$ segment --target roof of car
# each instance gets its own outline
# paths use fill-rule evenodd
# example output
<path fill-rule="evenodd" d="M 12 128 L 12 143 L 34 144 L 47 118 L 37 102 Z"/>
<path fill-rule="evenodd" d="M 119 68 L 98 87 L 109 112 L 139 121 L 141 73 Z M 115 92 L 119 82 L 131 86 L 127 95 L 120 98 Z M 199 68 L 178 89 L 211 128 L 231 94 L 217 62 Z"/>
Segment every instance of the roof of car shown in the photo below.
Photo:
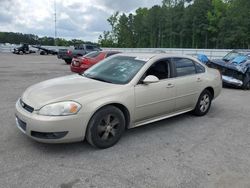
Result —
<path fill-rule="evenodd" d="M 154 58 L 162 58 L 167 57 L 165 58 L 172 57 L 179 57 L 186 58 L 190 58 L 194 59 L 190 56 L 183 55 L 179 55 L 174 53 L 153 53 L 147 52 L 149 53 L 143 52 L 130 52 L 132 53 L 128 52 L 123 53 L 119 54 L 120 55 L 126 56 L 135 57 L 138 59 L 144 60 L 148 60 Z"/>
<path fill-rule="evenodd" d="M 109 53 L 122 53 L 122 52 L 114 50 L 103 50 L 98 52 Z"/>

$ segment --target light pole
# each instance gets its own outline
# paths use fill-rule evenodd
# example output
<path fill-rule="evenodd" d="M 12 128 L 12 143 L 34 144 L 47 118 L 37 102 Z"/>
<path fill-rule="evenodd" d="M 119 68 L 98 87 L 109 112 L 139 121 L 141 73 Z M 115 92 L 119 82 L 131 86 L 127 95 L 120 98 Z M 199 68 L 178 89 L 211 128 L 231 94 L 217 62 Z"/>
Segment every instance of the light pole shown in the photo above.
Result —
<path fill-rule="evenodd" d="M 54 24 L 55 28 L 55 32 L 54 35 L 55 33 L 54 40 L 54 45 L 56 46 L 57 45 L 56 41 L 57 37 L 57 26 L 56 25 L 57 19 L 56 15 L 57 17 L 56 12 L 56 0 L 54 0 L 54 22 L 55 26 Z"/>

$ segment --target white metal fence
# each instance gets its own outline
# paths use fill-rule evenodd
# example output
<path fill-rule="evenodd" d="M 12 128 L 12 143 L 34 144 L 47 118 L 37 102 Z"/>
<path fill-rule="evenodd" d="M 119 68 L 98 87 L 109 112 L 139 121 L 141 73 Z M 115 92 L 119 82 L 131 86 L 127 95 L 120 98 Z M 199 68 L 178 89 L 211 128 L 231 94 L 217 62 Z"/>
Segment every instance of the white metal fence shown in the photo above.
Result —
<path fill-rule="evenodd" d="M 204 54 L 208 56 L 208 58 L 221 58 L 231 51 L 230 49 L 198 49 L 180 48 L 101 48 L 104 50 L 113 50 L 125 52 L 159 52 L 163 51 L 164 52 L 176 54 L 181 55 L 186 55 L 197 56 L 197 54 Z"/>
<path fill-rule="evenodd" d="M 228 49 L 198 49 L 180 48 L 101 48 L 104 50 L 114 50 L 124 52 L 149 52 L 147 53 L 154 52 L 158 52 L 163 51 L 168 53 L 172 53 L 182 55 L 186 55 L 197 56 L 197 54 L 204 54 L 208 56 L 208 58 L 212 59 L 213 58 L 220 58 L 227 54 L 227 53 L 232 50 Z M 17 45 L 8 45 L 0 44 L 0 52 L 11 52 L 11 50 Z M 57 49 L 70 48 L 61 46 L 60 47 L 50 46 L 43 46 L 51 49 Z"/>

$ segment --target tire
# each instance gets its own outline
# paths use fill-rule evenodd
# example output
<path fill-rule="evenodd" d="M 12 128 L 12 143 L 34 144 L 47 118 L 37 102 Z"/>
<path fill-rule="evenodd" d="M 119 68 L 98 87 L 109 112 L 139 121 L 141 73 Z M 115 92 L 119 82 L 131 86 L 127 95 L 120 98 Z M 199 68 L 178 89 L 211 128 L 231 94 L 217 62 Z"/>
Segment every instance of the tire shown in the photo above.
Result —
<path fill-rule="evenodd" d="M 41 51 L 40 54 L 41 55 L 46 55 L 46 52 L 45 51 Z"/>
<path fill-rule="evenodd" d="M 71 61 L 71 59 L 66 59 L 64 60 L 66 64 L 71 64 L 72 59 Z"/>
<path fill-rule="evenodd" d="M 209 110 L 211 105 L 212 97 L 211 93 L 207 90 L 204 90 L 199 97 L 199 98 L 197 102 L 196 106 L 193 112 L 194 115 L 199 116 L 203 116 L 207 114 Z"/>
<path fill-rule="evenodd" d="M 243 85 L 242 88 L 244 90 L 249 90 L 250 88 L 250 81 L 249 81 Z"/>
<path fill-rule="evenodd" d="M 250 88 L 250 69 L 249 67 L 246 71 L 246 72 L 242 81 L 243 81 L 242 89 L 245 90 L 249 90 Z"/>
<path fill-rule="evenodd" d="M 95 113 L 89 122 L 86 133 L 86 138 L 89 144 L 93 146 L 98 148 L 103 149 L 111 147 L 117 143 L 120 139 L 125 129 L 125 119 L 124 115 L 121 110 L 113 106 L 106 106 Z"/>

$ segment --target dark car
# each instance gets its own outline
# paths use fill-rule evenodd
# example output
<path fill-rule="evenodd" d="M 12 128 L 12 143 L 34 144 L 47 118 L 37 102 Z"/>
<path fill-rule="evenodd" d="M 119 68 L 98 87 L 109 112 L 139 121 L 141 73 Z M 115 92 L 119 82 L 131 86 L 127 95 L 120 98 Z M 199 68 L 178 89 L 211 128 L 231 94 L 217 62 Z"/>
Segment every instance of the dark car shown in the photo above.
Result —
<path fill-rule="evenodd" d="M 73 58 L 71 65 L 71 71 L 74 72 L 78 73 L 82 73 L 89 68 L 95 64 L 106 58 L 116 54 L 121 53 L 117 51 L 93 51 L 95 52 L 91 52 L 86 55 L 81 57 Z"/>
<path fill-rule="evenodd" d="M 246 89 L 250 89 L 250 50 L 233 50 L 226 55 L 221 59 L 214 59 L 210 60 L 206 63 L 209 67 L 218 69 L 221 73 L 222 74 L 223 84 L 227 86 L 233 86 L 239 88 Z"/>
<path fill-rule="evenodd" d="M 30 49 L 29 46 L 29 44 L 23 43 L 25 44 L 20 44 L 22 45 L 16 48 L 14 48 L 12 52 L 15 54 L 22 54 L 20 55 L 25 54 L 35 53 L 35 51 Z"/>
<path fill-rule="evenodd" d="M 80 44 L 82 45 L 75 46 L 74 49 L 59 49 L 57 56 L 59 59 L 63 59 L 67 64 L 70 64 L 74 56 L 75 57 L 82 56 L 88 54 L 89 52 L 96 51 L 101 51 L 101 49 L 97 46 L 93 44 Z"/>

